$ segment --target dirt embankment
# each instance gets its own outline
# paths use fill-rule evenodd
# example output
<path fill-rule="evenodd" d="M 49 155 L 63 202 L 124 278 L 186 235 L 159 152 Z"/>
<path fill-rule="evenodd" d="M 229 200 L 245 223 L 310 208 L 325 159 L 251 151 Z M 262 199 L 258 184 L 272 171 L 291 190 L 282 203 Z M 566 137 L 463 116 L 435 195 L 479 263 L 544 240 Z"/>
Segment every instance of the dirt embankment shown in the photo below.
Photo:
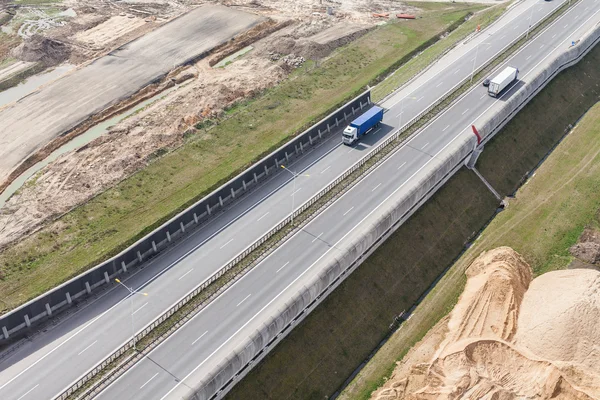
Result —
<path fill-rule="evenodd" d="M 420 343 L 416 345 L 398 365 L 391 377 L 382 388 L 373 393 L 372 399 L 381 400 L 404 399 L 506 399 L 519 398 L 542 399 L 600 399 L 600 333 L 600 272 L 593 269 L 576 269 L 550 272 L 532 280 L 532 270 L 522 257 L 510 248 L 503 247 L 483 253 L 467 270 L 468 281 L 462 296 L 450 315 L 433 328 Z"/>
<path fill-rule="evenodd" d="M 86 201 L 140 169 L 153 159 L 182 144 L 186 135 L 199 134 L 209 139 L 209 133 L 197 123 L 206 118 L 221 118 L 225 109 L 240 100 L 251 97 L 278 82 L 308 58 L 317 59 L 326 57 L 337 48 L 365 34 L 373 25 L 345 21 L 342 14 L 328 15 L 322 12 L 313 15 L 304 10 L 304 19 L 290 19 L 288 13 L 278 9 L 249 3 L 238 7 L 243 10 L 251 9 L 269 17 L 267 21 L 234 38 L 216 49 L 203 61 L 196 63 L 185 71 L 174 71 L 160 84 L 147 87 L 134 96 L 90 118 L 71 132 L 58 138 L 30 158 L 9 181 L 13 180 L 25 169 L 45 157 L 56 148 L 100 121 L 104 120 L 176 83 L 187 81 L 184 85 L 147 108 L 112 127 L 109 133 L 78 150 L 64 155 L 43 169 L 26 183 L 0 210 L 0 249 L 5 247 L 40 229 L 48 222 Z M 114 27 L 114 21 L 122 17 L 114 16 L 87 30 L 73 34 L 73 41 L 107 49 L 111 42 L 107 36 Z M 254 48 L 251 52 L 221 68 L 209 68 L 219 61 L 249 44 Z M 130 32 L 138 29 L 135 18 L 126 18 L 132 26 Z"/>

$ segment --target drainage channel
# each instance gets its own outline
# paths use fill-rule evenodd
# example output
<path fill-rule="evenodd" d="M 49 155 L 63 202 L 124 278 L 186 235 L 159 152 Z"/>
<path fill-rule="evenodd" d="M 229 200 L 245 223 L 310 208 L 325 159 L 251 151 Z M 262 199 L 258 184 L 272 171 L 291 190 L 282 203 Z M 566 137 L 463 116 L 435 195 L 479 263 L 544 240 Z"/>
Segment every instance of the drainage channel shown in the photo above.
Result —
<path fill-rule="evenodd" d="M 82 134 L 77 136 L 54 151 L 48 157 L 32 166 L 11 183 L 0 195 L 0 209 L 4 206 L 11 196 L 17 192 L 29 178 L 33 176 L 39 171 L 62 155 L 82 147 L 97 138 L 108 132 L 108 129 L 126 118 L 173 91 L 177 89 L 180 85 L 176 85 L 140 103 L 128 110 L 94 126 Z"/>

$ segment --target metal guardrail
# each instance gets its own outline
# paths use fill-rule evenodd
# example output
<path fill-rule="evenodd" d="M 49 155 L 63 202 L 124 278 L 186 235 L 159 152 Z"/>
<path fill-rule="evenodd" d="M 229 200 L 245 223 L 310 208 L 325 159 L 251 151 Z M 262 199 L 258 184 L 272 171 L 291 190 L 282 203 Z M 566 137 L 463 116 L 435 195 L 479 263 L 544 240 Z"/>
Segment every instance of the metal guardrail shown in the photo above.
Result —
<path fill-rule="evenodd" d="M 401 127 L 383 142 L 376 147 L 355 164 L 349 168 L 318 193 L 303 204 L 291 214 L 246 249 L 182 299 L 170 309 L 156 319 L 135 336 L 135 340 L 130 340 L 83 376 L 70 387 L 56 398 L 60 400 L 64 400 L 85 385 L 102 370 L 107 367 L 124 354 L 133 349 L 133 342 L 137 343 L 163 322 L 170 317 L 211 284 L 228 272 L 243 259 L 263 244 L 290 222 L 304 212 L 327 194 L 331 189 L 339 184 L 365 164 L 385 147 L 399 138 L 401 134 L 410 128 L 423 117 L 453 94 L 455 90 L 470 80 L 470 75 L 461 81 L 432 104 Z M 91 398 L 111 377 L 107 377 L 90 387 L 86 394 L 78 397 L 84 399 Z M 558 7 L 553 12 L 530 28 L 530 32 L 563 8 Z M 492 63 L 495 59 L 491 59 L 474 70 L 474 76 Z M 119 365 L 118 368 L 128 367 L 137 361 L 130 358 Z M 527 33 L 523 33 L 502 50 L 505 50 L 525 37 Z M 147 348 L 154 348 L 158 339 L 162 339 L 164 335 L 156 338 Z M 189 316 L 183 316 L 175 325 L 179 327 L 182 321 L 186 322 Z M 309 215 L 307 220 L 320 212 L 323 208 L 319 208 Z M 466 93 L 457 98 L 453 102 L 459 101 Z M 272 247 L 264 250 L 261 254 L 268 252 Z M 226 285 L 218 291 L 225 289 L 230 285 Z"/>
<path fill-rule="evenodd" d="M 0 317 L 0 342 L 5 341 L 32 328 L 46 319 L 66 310 L 76 301 L 87 298 L 99 288 L 105 287 L 113 278 L 136 268 L 169 248 L 180 239 L 212 220 L 227 207 L 260 187 L 261 183 L 282 172 L 280 168 L 281 163 L 286 163 L 298 158 L 311 149 L 330 139 L 344 122 L 371 104 L 370 91 L 366 91 L 333 112 L 314 125 L 255 163 L 249 168 L 145 236 L 117 255 L 99 264 L 79 275 L 5 314 Z"/>

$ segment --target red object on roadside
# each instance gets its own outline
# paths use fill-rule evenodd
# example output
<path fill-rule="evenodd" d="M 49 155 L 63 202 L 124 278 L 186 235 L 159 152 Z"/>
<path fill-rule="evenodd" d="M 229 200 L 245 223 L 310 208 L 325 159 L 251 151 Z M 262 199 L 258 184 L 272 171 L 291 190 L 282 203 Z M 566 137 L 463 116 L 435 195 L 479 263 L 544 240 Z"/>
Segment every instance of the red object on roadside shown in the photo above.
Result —
<path fill-rule="evenodd" d="M 406 14 L 397 14 L 396 17 L 400 19 L 415 19 L 416 17 L 414 15 Z"/>
<path fill-rule="evenodd" d="M 474 125 L 472 125 L 472 129 L 474 134 L 476 135 L 478 143 L 477 142 L 478 146 L 481 142 L 481 138 L 479 133 Z"/>
<path fill-rule="evenodd" d="M 373 17 L 378 18 L 387 18 L 389 17 L 389 13 L 373 13 Z"/>

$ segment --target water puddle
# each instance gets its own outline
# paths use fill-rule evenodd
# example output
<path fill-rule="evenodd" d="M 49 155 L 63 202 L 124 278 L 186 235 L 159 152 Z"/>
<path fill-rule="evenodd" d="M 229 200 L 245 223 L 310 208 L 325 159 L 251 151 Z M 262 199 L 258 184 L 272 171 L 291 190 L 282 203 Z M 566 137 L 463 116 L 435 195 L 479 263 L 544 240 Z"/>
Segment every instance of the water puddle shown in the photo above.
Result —
<path fill-rule="evenodd" d="M 176 85 L 140 103 L 131 109 L 113 117 L 94 126 L 57 149 L 46 158 L 32 166 L 11 183 L 0 195 L 0 208 L 2 208 L 11 196 L 20 189 L 27 180 L 33 176 L 44 167 L 57 159 L 61 155 L 77 149 L 89 143 L 93 140 L 108 132 L 109 128 L 113 126 L 152 103 L 158 100 L 176 89 L 180 86 Z"/>
<path fill-rule="evenodd" d="M 66 73 L 72 70 L 76 66 L 69 64 L 63 64 L 58 66 L 51 71 L 35 75 L 28 78 L 23 82 L 16 86 L 0 92 L 0 107 L 12 102 L 16 101 L 35 91 L 37 89 L 42 85 L 54 80 Z"/>
<path fill-rule="evenodd" d="M 253 50 L 253 46 L 247 46 L 227 57 L 222 60 L 213 66 L 213 68 L 221 68 L 226 66 L 231 63 L 236 59 Z"/>

